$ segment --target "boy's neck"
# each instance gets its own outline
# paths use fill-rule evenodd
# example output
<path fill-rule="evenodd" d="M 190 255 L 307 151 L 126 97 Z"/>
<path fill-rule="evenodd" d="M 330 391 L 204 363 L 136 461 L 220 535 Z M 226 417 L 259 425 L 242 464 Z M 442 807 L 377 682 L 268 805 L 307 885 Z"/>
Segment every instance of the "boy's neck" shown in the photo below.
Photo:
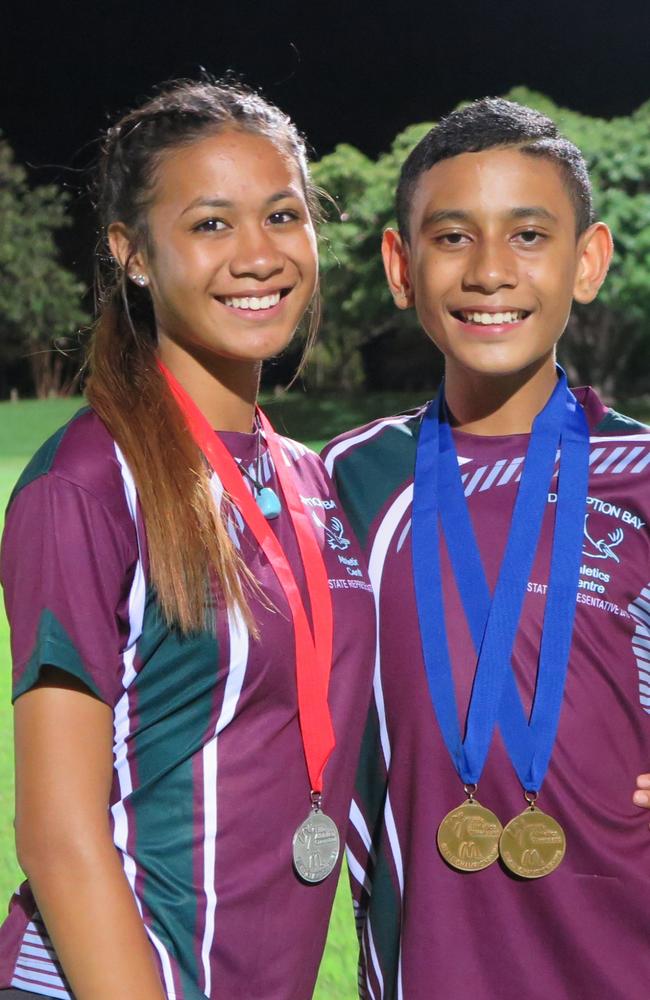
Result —
<path fill-rule="evenodd" d="M 445 397 L 452 419 L 453 426 L 462 431 L 484 436 L 505 436 L 530 432 L 534 419 L 543 408 L 552 393 L 557 381 L 554 357 L 548 357 L 536 366 L 510 375 L 490 376 L 472 372 L 448 362 L 445 375 Z"/>

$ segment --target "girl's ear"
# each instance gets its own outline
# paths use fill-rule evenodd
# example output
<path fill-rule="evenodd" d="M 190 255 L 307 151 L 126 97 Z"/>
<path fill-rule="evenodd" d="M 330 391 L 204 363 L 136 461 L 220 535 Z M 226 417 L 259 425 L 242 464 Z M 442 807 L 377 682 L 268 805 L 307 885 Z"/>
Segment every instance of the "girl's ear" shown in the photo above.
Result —
<path fill-rule="evenodd" d="M 135 248 L 131 233 L 126 225 L 120 222 L 115 222 L 108 227 L 108 240 L 111 252 L 122 269 L 126 271 L 129 278 L 142 287 L 150 283 L 145 259 L 143 254 Z"/>

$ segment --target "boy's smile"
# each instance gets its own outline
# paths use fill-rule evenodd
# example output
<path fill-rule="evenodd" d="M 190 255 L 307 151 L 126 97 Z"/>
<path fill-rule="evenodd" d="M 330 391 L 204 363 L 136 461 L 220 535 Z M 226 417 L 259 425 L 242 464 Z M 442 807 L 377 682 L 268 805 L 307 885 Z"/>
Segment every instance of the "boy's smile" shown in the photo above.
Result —
<path fill-rule="evenodd" d="M 515 375 L 546 364 L 553 366 L 555 345 L 567 325 L 573 297 L 585 303 L 595 296 L 601 279 L 594 280 L 589 247 L 598 223 L 577 237 L 574 206 L 558 166 L 546 157 L 527 155 L 516 148 L 508 147 L 464 154 L 440 161 L 420 177 L 411 204 L 408 243 L 390 230 L 385 236 L 384 253 L 390 283 L 398 306 L 414 305 L 425 331 L 445 355 L 447 373 L 464 370 L 475 376 Z"/>

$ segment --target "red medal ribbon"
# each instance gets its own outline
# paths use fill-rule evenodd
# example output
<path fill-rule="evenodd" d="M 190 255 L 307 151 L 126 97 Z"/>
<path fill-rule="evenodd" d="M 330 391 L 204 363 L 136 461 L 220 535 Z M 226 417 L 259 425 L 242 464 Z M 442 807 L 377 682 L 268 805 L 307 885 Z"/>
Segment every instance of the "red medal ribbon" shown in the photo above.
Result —
<path fill-rule="evenodd" d="M 293 571 L 277 538 L 246 486 L 238 466 L 200 409 L 160 359 L 158 364 L 197 444 L 238 509 L 272 567 L 283 590 L 291 612 L 294 630 L 298 710 L 300 727 L 311 790 L 319 795 L 322 791 L 323 772 L 335 744 L 335 740 L 328 703 L 328 691 L 332 660 L 333 612 L 327 570 L 309 518 L 300 500 L 292 471 L 282 450 L 278 436 L 259 407 L 257 413 L 265 435 L 298 544 L 306 579 L 313 623 L 313 634 Z"/>

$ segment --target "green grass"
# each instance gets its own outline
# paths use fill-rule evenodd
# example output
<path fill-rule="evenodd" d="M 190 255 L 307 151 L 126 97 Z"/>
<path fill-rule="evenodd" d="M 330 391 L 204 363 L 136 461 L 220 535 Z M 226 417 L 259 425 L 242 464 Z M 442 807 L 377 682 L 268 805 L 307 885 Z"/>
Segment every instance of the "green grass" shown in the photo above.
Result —
<path fill-rule="evenodd" d="M 8 625 L 4 613 L 4 606 L 0 603 L 0 733 L 4 734 L 0 740 L 0 913 L 4 912 L 5 902 L 21 880 L 21 874 L 15 859 L 13 831 L 13 769 L 12 716 L 10 700 L 11 678 Z M 4 511 L 7 499 L 14 483 L 24 464 L 22 460 L 0 458 L 0 511 Z"/>
<path fill-rule="evenodd" d="M 278 431 L 307 443 L 324 442 L 346 430 L 380 416 L 396 413 L 422 402 L 422 394 L 404 393 L 383 393 L 347 396 L 308 396 L 300 391 L 275 397 L 266 395 L 262 400 L 264 408 Z M 72 416 L 84 403 L 83 399 L 75 397 L 66 399 L 24 400 L 16 403 L 0 402 L 0 460 L 13 457 L 27 459 L 44 439 Z"/>
<path fill-rule="evenodd" d="M 27 400 L 16 403 L 0 403 L 0 461 L 14 457 L 25 463 L 44 439 L 70 418 L 83 404 L 83 399 L 76 397 L 65 399 Z"/>

